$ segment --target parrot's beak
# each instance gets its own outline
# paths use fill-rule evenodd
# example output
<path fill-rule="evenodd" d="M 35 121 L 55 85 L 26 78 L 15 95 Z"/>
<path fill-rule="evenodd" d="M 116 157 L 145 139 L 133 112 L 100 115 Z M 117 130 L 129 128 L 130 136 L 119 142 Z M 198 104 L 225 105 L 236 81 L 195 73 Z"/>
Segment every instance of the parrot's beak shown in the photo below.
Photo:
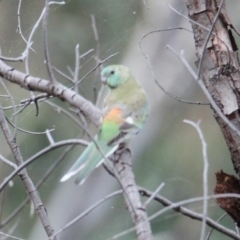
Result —
<path fill-rule="evenodd" d="M 107 77 L 105 76 L 101 76 L 101 80 L 103 84 L 106 84 L 107 82 Z"/>

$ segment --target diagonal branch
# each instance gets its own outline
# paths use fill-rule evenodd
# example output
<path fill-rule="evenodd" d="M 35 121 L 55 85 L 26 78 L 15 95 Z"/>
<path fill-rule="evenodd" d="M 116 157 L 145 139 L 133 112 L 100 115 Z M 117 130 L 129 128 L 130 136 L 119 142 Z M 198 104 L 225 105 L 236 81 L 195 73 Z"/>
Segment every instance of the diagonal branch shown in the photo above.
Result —
<path fill-rule="evenodd" d="M 0 76 L 4 78 L 12 83 L 17 84 L 22 87 L 28 90 L 35 91 L 43 92 L 48 94 L 59 98 L 62 100 L 66 101 L 71 105 L 77 108 L 86 116 L 96 125 L 99 125 L 101 116 L 101 111 L 90 102 L 72 90 L 59 83 L 51 83 L 47 80 L 31 76 L 17 70 L 5 64 L 4 62 L 0 61 Z"/>
<path fill-rule="evenodd" d="M 121 184 L 124 190 L 123 195 L 129 212 L 133 222 L 136 228 L 136 233 L 139 240 L 149 240 L 153 239 L 150 225 L 146 211 L 145 206 L 141 202 L 140 196 L 134 177 L 131 164 L 131 154 L 129 149 L 126 149 L 119 154 L 115 153 L 114 156 L 116 158 L 113 162 L 115 168 L 121 181 Z"/>
<path fill-rule="evenodd" d="M 49 237 L 50 237 L 54 234 L 54 230 L 47 215 L 47 213 L 39 194 L 35 187 L 26 170 L 26 168 L 19 173 L 19 176 L 24 184 L 27 191 L 34 205 L 36 211 L 48 236 Z M 23 164 L 24 161 L 19 148 L 16 142 L 16 137 L 12 135 L 9 127 L 6 120 L 2 107 L 0 105 L 0 125 L 2 129 L 3 133 L 18 166 L 22 164 Z"/>
<path fill-rule="evenodd" d="M 217 222 L 208 217 L 206 217 L 206 223 L 207 225 L 233 239 L 240 240 L 240 236 L 236 233 L 221 225 Z M 197 213 L 183 206 L 177 206 L 179 207 L 174 207 L 171 209 L 182 214 L 183 215 L 195 220 L 202 221 L 203 219 L 203 215 L 199 213 Z M 167 207 L 168 206 L 174 205 L 174 202 L 173 202 L 168 199 L 163 197 L 163 196 L 158 195 L 154 197 L 154 200 L 161 203 L 162 205 Z M 153 194 L 152 192 L 144 188 L 140 187 L 138 187 L 139 191 L 140 192 L 142 196 L 149 197 Z"/>

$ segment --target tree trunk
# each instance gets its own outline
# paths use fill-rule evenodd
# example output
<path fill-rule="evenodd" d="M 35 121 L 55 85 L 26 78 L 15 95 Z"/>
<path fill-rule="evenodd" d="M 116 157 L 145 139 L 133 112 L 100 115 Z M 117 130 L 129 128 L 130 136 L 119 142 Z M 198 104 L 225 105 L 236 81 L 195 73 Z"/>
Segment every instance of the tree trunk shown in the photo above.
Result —
<path fill-rule="evenodd" d="M 237 52 L 237 47 L 231 31 L 236 31 L 227 15 L 226 8 L 224 1 L 216 0 L 186 0 L 189 18 L 192 25 L 195 41 L 196 53 L 199 63 L 198 65 L 200 76 L 213 99 L 221 111 L 230 122 L 238 129 L 240 129 L 239 113 L 240 99 L 240 83 L 239 64 Z M 222 171 L 216 173 L 217 183 L 214 190 L 216 194 L 225 193 L 239 193 L 240 189 L 239 179 L 240 175 L 240 137 L 237 132 L 232 130 L 229 126 L 214 110 L 214 116 L 218 123 L 223 134 L 231 155 L 232 162 L 235 170 L 238 175 L 238 180 L 236 177 L 226 174 Z M 233 219 L 240 227 L 240 212 L 239 208 L 240 204 L 240 200 L 235 198 L 218 198 L 217 202 Z"/>
<path fill-rule="evenodd" d="M 240 96 L 240 81 L 239 64 L 236 45 L 232 33 L 233 27 L 226 13 L 226 8 L 224 3 L 220 13 L 215 24 L 211 35 L 206 45 L 206 42 L 208 34 L 214 23 L 214 20 L 217 15 L 221 1 L 211 0 L 186 0 L 188 11 L 188 15 L 191 20 L 195 41 L 196 53 L 198 60 L 203 59 L 200 71 L 202 78 L 209 92 L 224 115 L 240 130 L 239 114 Z M 240 177 L 240 138 L 214 111 L 214 116 L 218 123 L 223 134 L 230 152 L 235 171 Z"/>

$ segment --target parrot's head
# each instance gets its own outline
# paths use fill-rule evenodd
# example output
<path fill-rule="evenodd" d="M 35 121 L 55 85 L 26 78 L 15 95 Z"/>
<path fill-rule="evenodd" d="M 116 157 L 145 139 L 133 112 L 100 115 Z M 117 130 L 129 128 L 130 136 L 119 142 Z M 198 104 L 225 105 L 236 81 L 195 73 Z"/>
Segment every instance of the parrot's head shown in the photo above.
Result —
<path fill-rule="evenodd" d="M 122 65 L 110 65 L 103 69 L 101 73 L 101 77 L 102 83 L 108 85 L 109 88 L 113 89 L 123 84 L 129 79 L 131 74 L 128 68 Z"/>

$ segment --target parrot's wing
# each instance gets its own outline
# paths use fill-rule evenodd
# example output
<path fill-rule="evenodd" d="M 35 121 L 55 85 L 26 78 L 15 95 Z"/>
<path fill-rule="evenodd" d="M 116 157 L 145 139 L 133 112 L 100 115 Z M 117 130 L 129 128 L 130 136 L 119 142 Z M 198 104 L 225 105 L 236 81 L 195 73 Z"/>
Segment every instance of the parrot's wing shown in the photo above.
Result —
<path fill-rule="evenodd" d="M 125 142 L 128 140 L 129 140 L 134 136 L 140 131 L 140 127 L 136 124 L 134 122 L 132 118 L 133 117 L 127 117 L 124 122 L 120 125 L 119 129 L 120 131 L 118 135 L 117 135 L 112 139 L 108 142 L 108 146 L 112 146 L 117 145 L 120 143 Z"/>

